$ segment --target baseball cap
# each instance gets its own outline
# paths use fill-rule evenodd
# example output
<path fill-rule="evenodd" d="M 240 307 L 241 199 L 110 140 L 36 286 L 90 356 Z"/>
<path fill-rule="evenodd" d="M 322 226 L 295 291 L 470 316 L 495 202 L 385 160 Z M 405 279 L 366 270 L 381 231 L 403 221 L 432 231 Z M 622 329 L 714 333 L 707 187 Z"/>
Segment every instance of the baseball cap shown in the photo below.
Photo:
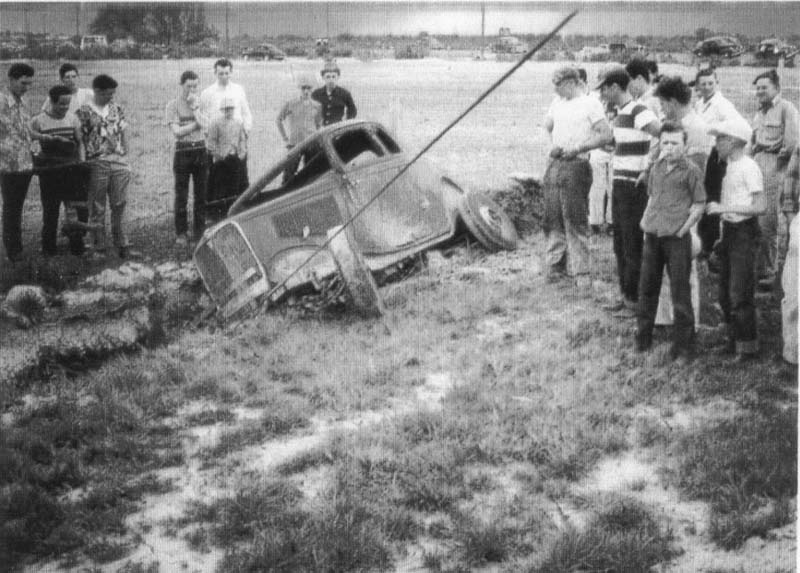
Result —
<path fill-rule="evenodd" d="M 607 71 L 598 84 L 595 89 L 599 89 L 605 86 L 611 85 L 615 83 L 619 85 L 625 84 L 627 86 L 631 78 L 623 66 L 618 66 Z"/>
<path fill-rule="evenodd" d="M 746 143 L 750 141 L 752 136 L 752 128 L 744 118 L 740 116 L 735 118 L 723 121 L 712 125 L 709 130 L 709 134 L 715 136 L 726 135 L 740 140 Z"/>

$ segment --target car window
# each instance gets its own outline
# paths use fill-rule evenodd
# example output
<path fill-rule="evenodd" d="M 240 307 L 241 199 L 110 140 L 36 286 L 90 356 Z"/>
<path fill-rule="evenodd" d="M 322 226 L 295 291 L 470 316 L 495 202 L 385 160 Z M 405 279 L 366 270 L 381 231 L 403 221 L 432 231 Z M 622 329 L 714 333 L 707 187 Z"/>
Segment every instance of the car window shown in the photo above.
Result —
<path fill-rule="evenodd" d="M 276 197 L 309 184 L 316 180 L 330 170 L 330 164 L 324 150 L 316 141 L 305 146 L 305 152 L 301 154 L 296 163 L 289 161 L 284 162 L 286 167 L 283 171 L 275 173 L 273 177 L 258 190 L 258 194 L 253 197 L 252 201 L 248 201 L 248 206 L 255 205 L 267 199 Z"/>
<path fill-rule="evenodd" d="M 344 165 L 350 167 L 362 165 L 384 155 L 384 153 L 378 142 L 373 139 L 367 131 L 363 130 L 353 130 L 345 133 L 333 139 L 333 148 Z"/>
<path fill-rule="evenodd" d="M 401 150 L 398 144 L 382 129 L 378 129 L 376 132 L 377 137 L 388 151 L 392 154 L 400 153 Z"/>

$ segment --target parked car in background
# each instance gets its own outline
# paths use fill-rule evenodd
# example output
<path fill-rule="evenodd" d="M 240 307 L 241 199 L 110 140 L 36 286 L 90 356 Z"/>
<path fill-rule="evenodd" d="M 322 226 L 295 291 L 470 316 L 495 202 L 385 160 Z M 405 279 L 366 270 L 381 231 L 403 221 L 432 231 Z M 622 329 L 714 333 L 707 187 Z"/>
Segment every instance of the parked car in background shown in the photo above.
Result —
<path fill-rule="evenodd" d="M 285 59 L 286 55 L 282 50 L 271 44 L 267 43 L 264 43 L 254 48 L 248 48 L 242 51 L 241 55 L 246 60 L 277 60 L 279 61 Z"/>
<path fill-rule="evenodd" d="M 766 60 L 773 64 L 778 62 L 776 61 L 783 57 L 785 61 L 793 61 L 795 56 L 798 52 L 798 48 L 779 39 L 775 38 L 771 38 L 760 41 L 755 53 L 757 59 Z"/>
<path fill-rule="evenodd" d="M 275 302 L 293 290 L 320 288 L 326 278 L 336 275 L 339 264 L 329 249 L 318 250 L 326 241 L 329 230 L 343 224 L 361 209 L 366 208 L 346 229 L 350 242 L 371 272 L 383 271 L 402 263 L 430 248 L 449 242 L 466 230 L 491 250 L 515 248 L 518 234 L 509 218 L 496 203 L 483 193 L 471 193 L 422 157 L 408 168 L 384 193 L 378 194 L 408 163 L 409 158 L 382 124 L 370 121 L 352 120 L 327 126 L 300 143 L 245 191 L 231 207 L 227 218 L 205 232 L 194 253 L 194 260 L 205 285 L 223 316 L 228 317 L 256 301 L 260 302 L 275 285 L 284 285 L 269 298 Z"/>
<path fill-rule="evenodd" d="M 739 56 L 744 52 L 744 48 L 736 38 L 728 36 L 715 36 L 698 42 L 693 52 L 694 56 L 710 58 L 713 57 L 734 58 Z"/>

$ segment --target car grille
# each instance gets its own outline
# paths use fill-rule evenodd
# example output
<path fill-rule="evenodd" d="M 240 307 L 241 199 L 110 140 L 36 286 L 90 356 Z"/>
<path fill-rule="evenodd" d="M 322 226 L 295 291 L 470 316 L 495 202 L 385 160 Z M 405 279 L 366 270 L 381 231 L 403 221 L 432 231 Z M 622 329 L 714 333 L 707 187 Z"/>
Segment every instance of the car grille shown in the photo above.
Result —
<path fill-rule="evenodd" d="M 228 223 L 216 229 L 199 244 L 194 256 L 194 261 L 205 284 L 212 298 L 226 318 L 231 316 L 251 303 L 255 302 L 258 297 L 269 290 L 269 285 L 262 267 L 245 238 L 236 224 Z"/>

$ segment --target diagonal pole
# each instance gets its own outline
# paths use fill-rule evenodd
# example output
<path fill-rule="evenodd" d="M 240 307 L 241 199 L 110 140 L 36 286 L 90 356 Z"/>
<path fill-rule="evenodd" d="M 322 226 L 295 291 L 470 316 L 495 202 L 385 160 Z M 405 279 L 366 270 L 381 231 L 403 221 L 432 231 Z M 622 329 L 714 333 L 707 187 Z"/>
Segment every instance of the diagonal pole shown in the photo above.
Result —
<path fill-rule="evenodd" d="M 269 299 L 274 293 L 278 291 L 296 274 L 318 254 L 328 246 L 334 238 L 342 232 L 373 203 L 423 155 L 447 133 L 514 73 L 559 32 L 579 12 L 575 10 L 566 17 L 536 45 L 521 57 L 519 61 L 497 80 L 469 106 L 425 146 L 394 176 L 367 202 L 361 207 L 347 220 L 343 223 L 338 231 L 328 237 L 325 242 L 321 245 L 305 260 L 277 285 L 266 293 L 265 299 Z"/>

